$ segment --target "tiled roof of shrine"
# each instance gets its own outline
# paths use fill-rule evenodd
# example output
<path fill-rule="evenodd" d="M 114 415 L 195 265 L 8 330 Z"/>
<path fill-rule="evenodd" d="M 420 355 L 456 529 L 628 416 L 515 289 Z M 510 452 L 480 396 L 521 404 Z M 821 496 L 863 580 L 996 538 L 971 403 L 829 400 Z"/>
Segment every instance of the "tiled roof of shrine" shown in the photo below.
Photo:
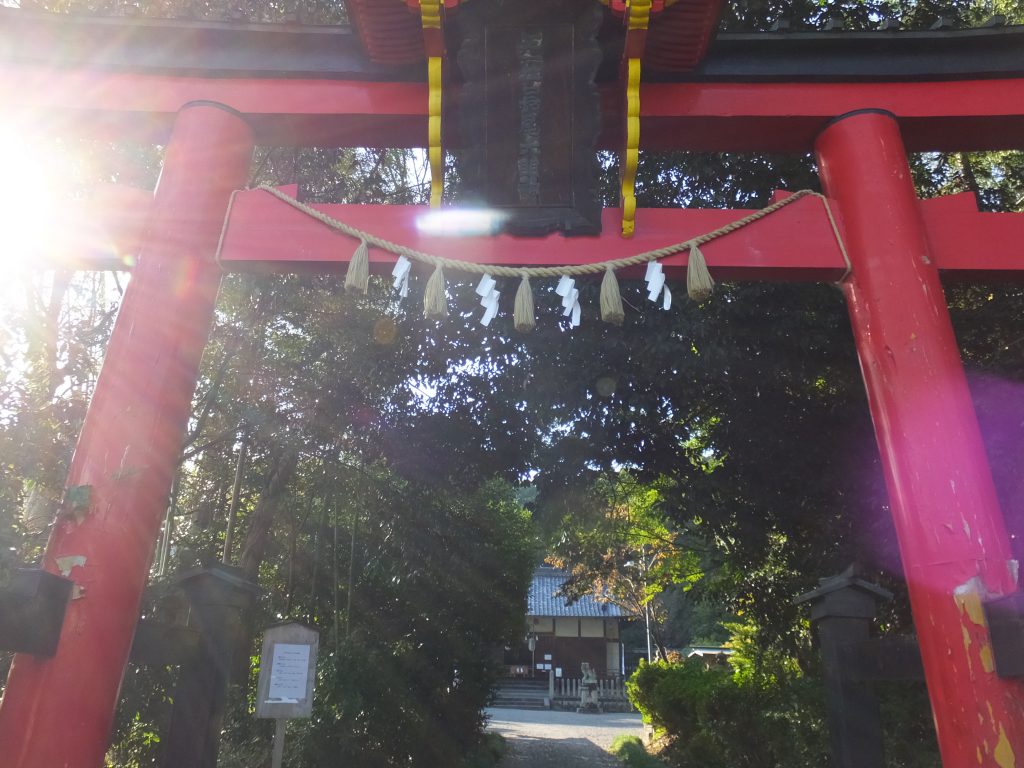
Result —
<path fill-rule="evenodd" d="M 529 592 L 527 616 L 548 617 L 570 617 L 615 618 L 628 616 L 619 606 L 599 600 L 597 596 L 587 595 L 570 604 L 566 598 L 557 594 L 567 578 L 567 574 L 562 570 L 546 566 L 541 566 L 535 570 Z"/>

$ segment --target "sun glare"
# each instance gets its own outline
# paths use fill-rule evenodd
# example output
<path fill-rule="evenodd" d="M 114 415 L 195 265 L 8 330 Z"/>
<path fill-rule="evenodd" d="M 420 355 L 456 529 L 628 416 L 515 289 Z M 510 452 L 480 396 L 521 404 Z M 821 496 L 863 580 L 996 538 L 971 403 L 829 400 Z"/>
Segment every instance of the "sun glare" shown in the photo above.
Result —
<path fill-rule="evenodd" d="M 65 232 L 65 222 L 62 218 L 66 211 L 60 200 L 71 197 L 71 182 L 77 170 L 75 159 L 65 146 L 55 141 L 43 141 L 13 126 L 0 124 L 0 165 L 3 180 L 0 187 L 0 303 L 10 303 L 20 291 L 19 284 L 28 271 L 53 266 L 52 258 L 67 244 L 61 242 Z"/>

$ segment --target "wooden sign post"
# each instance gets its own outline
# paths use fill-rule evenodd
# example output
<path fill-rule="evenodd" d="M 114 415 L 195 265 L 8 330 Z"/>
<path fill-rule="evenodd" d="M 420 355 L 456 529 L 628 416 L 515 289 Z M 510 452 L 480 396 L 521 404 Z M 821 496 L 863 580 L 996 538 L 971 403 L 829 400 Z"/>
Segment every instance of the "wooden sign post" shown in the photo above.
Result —
<path fill-rule="evenodd" d="M 286 723 L 290 718 L 307 718 L 311 715 L 319 637 L 319 632 L 295 621 L 268 627 L 264 633 L 257 693 L 256 712 L 258 718 L 274 718 L 276 722 L 272 762 L 272 768 L 280 768 L 282 763 Z"/>

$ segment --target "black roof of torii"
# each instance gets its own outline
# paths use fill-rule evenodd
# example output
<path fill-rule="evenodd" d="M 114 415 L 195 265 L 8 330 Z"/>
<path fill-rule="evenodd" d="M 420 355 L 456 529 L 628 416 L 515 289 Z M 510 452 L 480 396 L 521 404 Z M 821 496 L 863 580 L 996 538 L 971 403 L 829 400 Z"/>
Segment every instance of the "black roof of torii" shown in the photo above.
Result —
<path fill-rule="evenodd" d="M 376 65 L 366 60 L 356 36 L 347 27 L 52 14 L 0 7 L 0 59 L 9 64 L 32 64 L 168 74 L 244 77 L 310 78 L 388 81 L 417 81 L 426 78 L 423 66 L 398 68 Z M 674 75 L 648 74 L 650 80 L 716 82 L 885 81 L 979 79 L 1024 76 L 1024 26 L 994 26 L 978 28 L 925 31 L 724 33 L 717 36 L 704 60 L 693 73 Z M 615 79 L 619 54 L 610 47 L 599 78 Z"/>

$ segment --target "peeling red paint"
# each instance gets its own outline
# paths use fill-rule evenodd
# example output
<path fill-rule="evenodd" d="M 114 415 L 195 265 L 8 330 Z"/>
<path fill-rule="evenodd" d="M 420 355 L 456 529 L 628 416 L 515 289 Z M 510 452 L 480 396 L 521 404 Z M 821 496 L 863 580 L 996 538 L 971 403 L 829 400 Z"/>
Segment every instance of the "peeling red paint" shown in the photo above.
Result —
<path fill-rule="evenodd" d="M 1000 726 L 999 733 L 999 740 L 994 755 L 997 765 L 1001 768 L 1015 768 L 1016 764 L 1016 758 L 1012 747 L 1002 726 Z"/>

